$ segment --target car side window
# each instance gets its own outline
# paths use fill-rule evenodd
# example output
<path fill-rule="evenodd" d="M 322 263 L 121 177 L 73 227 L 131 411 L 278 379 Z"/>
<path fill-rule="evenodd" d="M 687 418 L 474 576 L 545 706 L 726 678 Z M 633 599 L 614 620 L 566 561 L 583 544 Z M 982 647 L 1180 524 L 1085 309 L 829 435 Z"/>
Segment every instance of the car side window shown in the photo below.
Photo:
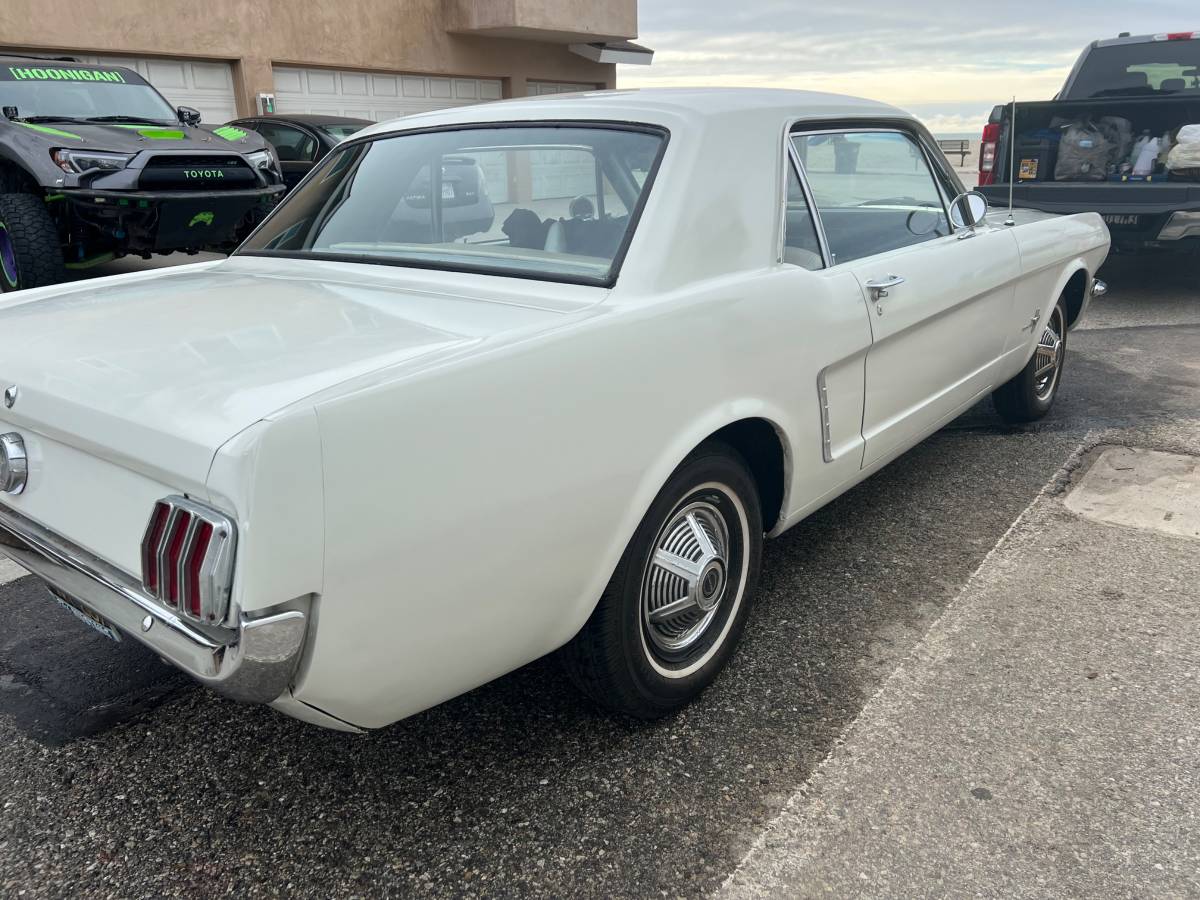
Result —
<path fill-rule="evenodd" d="M 795 168 L 790 159 L 787 163 L 787 190 L 784 225 L 784 241 L 783 262 L 812 270 L 825 268 L 814 221 Z"/>
<path fill-rule="evenodd" d="M 820 216 L 834 264 L 839 264 L 931 240 L 952 234 L 941 193 L 919 145 L 909 135 L 895 131 L 848 131 L 794 134 L 792 140 L 800 157 Z"/>
<path fill-rule="evenodd" d="M 274 147 L 281 162 L 306 162 L 315 160 L 317 147 L 315 139 L 310 135 L 300 129 L 271 122 L 261 122 L 256 129 Z"/>

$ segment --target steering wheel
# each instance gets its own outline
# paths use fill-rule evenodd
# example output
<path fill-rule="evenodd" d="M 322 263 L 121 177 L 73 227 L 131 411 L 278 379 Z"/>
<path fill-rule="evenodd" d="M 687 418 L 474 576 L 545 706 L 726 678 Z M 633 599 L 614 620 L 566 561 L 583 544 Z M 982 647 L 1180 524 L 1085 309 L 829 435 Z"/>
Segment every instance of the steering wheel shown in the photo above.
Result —
<path fill-rule="evenodd" d="M 569 214 L 572 219 L 576 219 L 589 220 L 595 218 L 595 207 L 592 200 L 587 195 L 582 195 L 574 198 L 569 205 Z"/>

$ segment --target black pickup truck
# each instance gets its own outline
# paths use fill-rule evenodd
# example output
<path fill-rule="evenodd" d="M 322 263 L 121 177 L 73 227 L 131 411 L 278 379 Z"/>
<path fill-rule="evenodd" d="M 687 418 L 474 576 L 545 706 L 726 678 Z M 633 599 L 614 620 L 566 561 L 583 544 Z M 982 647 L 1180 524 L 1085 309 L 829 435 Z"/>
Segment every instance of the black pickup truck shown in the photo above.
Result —
<path fill-rule="evenodd" d="M 1200 168 L 1170 168 L 1167 163 L 1168 150 L 1184 126 L 1200 124 L 1200 31 L 1096 40 L 1083 51 L 1055 100 L 1017 103 L 1013 125 L 1013 105 L 996 106 L 984 131 L 980 157 L 980 189 L 994 206 L 1007 206 L 1011 186 L 1014 205 L 1057 213 L 1100 212 L 1109 226 L 1116 251 L 1155 248 L 1190 250 L 1200 249 Z M 1158 156 L 1151 150 L 1137 166 L 1140 151 L 1150 140 L 1157 142 Z M 1094 147 L 1100 155 L 1079 163 Z"/>

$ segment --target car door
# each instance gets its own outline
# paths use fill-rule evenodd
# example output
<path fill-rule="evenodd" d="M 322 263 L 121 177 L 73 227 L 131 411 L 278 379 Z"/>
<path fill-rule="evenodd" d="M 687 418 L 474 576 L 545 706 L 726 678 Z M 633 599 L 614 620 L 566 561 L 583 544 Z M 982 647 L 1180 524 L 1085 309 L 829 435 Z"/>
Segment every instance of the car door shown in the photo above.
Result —
<path fill-rule="evenodd" d="M 865 363 L 866 388 L 862 429 L 865 467 L 901 452 L 971 405 L 991 388 L 1004 346 L 1003 323 L 1011 307 L 1020 266 L 1015 243 L 1002 225 L 984 224 L 974 230 L 955 230 L 947 217 L 947 182 L 940 182 L 929 152 L 915 132 L 897 128 L 855 128 L 794 133 L 793 140 L 812 193 L 833 265 L 854 273 L 869 307 L 873 338 Z"/>
<path fill-rule="evenodd" d="M 860 286 L 852 270 L 832 266 L 812 213 L 812 197 L 804 188 L 795 154 L 790 152 L 786 161 L 786 188 L 782 246 L 779 257 L 790 301 L 776 327 L 787 335 L 788 357 L 784 365 L 798 425 L 791 496 L 796 501 L 789 514 L 800 515 L 823 502 L 833 492 L 860 476 L 863 455 L 862 420 L 865 389 L 865 359 L 871 345 L 871 324 Z"/>
<path fill-rule="evenodd" d="M 313 167 L 318 157 L 319 143 L 316 137 L 304 129 L 292 125 L 279 122 L 262 120 L 257 125 L 257 131 L 274 147 L 279 160 L 285 183 L 289 189 L 295 186 Z"/>

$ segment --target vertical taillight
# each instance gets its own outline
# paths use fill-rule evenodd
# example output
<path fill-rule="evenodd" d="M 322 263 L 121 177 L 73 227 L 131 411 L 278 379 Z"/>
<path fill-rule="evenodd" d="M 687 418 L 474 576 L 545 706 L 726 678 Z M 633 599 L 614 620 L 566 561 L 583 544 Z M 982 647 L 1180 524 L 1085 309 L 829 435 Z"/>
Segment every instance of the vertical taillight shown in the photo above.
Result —
<path fill-rule="evenodd" d="M 183 554 L 184 544 L 192 518 L 190 513 L 179 509 L 170 524 L 170 534 L 167 540 L 167 550 L 162 578 L 166 585 L 165 598 L 169 605 L 174 606 L 179 605 L 180 583 L 180 564 Z"/>
<path fill-rule="evenodd" d="M 1001 126 L 997 123 L 990 123 L 984 126 L 981 142 L 979 162 L 979 179 L 978 184 L 982 186 L 995 184 L 995 163 L 998 144 L 1001 132 Z"/>
<path fill-rule="evenodd" d="M 144 584 L 149 591 L 156 594 L 159 586 L 159 575 L 157 561 L 157 549 L 160 545 L 170 512 L 170 507 L 160 500 L 156 505 L 142 542 L 142 555 L 143 577 Z"/>
<path fill-rule="evenodd" d="M 187 559 L 185 569 L 185 593 L 187 610 L 195 617 L 201 617 L 202 613 L 201 575 L 213 534 L 213 526 L 207 522 L 199 522 Z"/>
<path fill-rule="evenodd" d="M 212 624 L 224 623 L 228 613 L 232 586 L 235 539 L 236 534 L 232 521 L 221 513 L 186 497 L 172 496 L 158 502 L 155 506 L 144 534 L 141 550 L 143 587 L 150 596 L 187 617 Z"/>

